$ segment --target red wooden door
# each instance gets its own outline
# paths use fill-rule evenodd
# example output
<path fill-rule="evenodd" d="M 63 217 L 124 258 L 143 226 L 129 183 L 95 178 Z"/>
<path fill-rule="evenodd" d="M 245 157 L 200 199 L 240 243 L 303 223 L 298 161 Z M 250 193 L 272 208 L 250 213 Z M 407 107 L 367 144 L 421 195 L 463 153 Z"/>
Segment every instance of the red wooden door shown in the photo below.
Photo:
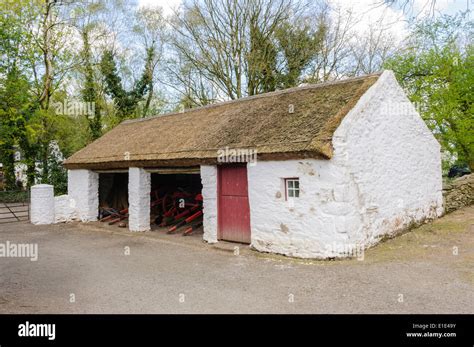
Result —
<path fill-rule="evenodd" d="M 218 172 L 219 188 L 218 211 L 219 239 L 243 243 L 250 243 L 250 213 L 248 197 L 248 191 L 247 170 L 246 166 L 219 166 Z"/>

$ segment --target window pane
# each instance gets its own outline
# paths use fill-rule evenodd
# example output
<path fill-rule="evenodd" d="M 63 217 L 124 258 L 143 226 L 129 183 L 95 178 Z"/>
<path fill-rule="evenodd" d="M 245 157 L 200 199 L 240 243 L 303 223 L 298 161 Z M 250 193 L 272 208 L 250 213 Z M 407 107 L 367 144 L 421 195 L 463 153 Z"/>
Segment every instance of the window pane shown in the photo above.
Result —
<path fill-rule="evenodd" d="M 299 180 L 297 177 L 296 179 L 292 178 L 290 179 L 285 179 L 286 189 L 286 194 L 287 198 L 295 198 L 299 197 Z"/>

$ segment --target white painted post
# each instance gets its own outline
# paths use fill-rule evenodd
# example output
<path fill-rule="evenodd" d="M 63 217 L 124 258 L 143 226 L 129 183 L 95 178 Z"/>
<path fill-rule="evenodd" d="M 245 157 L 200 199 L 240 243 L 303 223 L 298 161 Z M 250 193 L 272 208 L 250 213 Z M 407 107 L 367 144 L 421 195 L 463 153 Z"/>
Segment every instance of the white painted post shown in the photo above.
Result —
<path fill-rule="evenodd" d="M 77 215 L 82 222 L 96 221 L 98 216 L 99 201 L 98 200 L 99 174 L 93 171 L 80 169 L 81 170 L 68 170 L 68 194 L 72 201 Z"/>
<path fill-rule="evenodd" d="M 217 166 L 201 166 L 200 171 L 201 175 L 203 202 L 203 226 L 204 232 L 203 239 L 209 243 L 214 243 L 218 242 L 217 237 Z"/>
<path fill-rule="evenodd" d="M 31 224 L 52 224 L 55 222 L 54 189 L 53 185 L 42 184 L 31 186 Z"/>
<path fill-rule="evenodd" d="M 151 177 L 150 173 L 141 168 L 131 167 L 129 170 L 129 184 L 128 188 L 129 194 L 129 231 L 146 231 L 150 230 L 150 203 L 151 181 Z"/>

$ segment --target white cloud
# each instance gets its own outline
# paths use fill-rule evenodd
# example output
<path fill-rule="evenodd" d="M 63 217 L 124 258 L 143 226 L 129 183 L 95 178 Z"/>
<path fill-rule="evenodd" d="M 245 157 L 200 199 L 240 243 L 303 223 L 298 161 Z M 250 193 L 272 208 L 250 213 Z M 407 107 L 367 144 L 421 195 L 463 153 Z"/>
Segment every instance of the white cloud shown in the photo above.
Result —
<path fill-rule="evenodd" d="M 139 6 L 142 7 L 153 7 L 157 6 L 162 7 L 165 15 L 168 15 L 172 13 L 172 10 L 180 5 L 182 1 L 180 0 L 139 0 Z"/>
<path fill-rule="evenodd" d="M 437 16 L 441 14 L 454 14 L 460 11 L 464 11 L 469 7 L 468 2 L 473 0 L 433 0 L 413 0 L 413 4 L 407 7 L 403 10 L 400 6 L 389 6 L 383 3 L 383 0 L 359 0 L 355 1 L 339 0 L 329 0 L 332 5 L 340 6 L 342 9 L 351 10 L 356 18 L 358 18 L 358 24 L 353 28 L 357 31 L 363 32 L 371 25 L 381 26 L 394 35 L 398 39 L 402 40 L 409 34 L 408 24 L 408 20 L 414 17 L 420 19 L 427 16 Z M 435 4 L 434 9 L 430 5 Z"/>
<path fill-rule="evenodd" d="M 371 26 L 375 26 L 378 28 L 384 28 L 399 40 L 403 40 L 408 34 L 408 30 L 405 15 L 399 10 L 381 3 L 381 0 L 360 0 L 356 1 L 338 0 L 330 0 L 330 3 L 334 6 L 340 7 L 342 10 L 351 11 L 353 16 L 357 21 L 353 28 L 356 32 L 365 33 Z"/>

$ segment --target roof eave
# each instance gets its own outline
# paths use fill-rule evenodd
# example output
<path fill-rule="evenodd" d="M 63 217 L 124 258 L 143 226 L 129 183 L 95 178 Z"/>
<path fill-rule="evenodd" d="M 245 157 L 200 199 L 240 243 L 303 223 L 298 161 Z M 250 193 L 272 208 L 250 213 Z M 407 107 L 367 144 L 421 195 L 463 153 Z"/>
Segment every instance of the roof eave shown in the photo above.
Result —
<path fill-rule="evenodd" d="M 152 168 L 153 167 L 187 167 L 207 165 L 220 165 L 225 163 L 218 161 L 217 157 L 207 158 L 183 158 L 160 160 L 130 160 L 114 161 L 90 162 L 69 162 L 67 161 L 62 165 L 69 170 L 82 169 L 94 170 L 121 169 L 132 167 Z M 258 153 L 257 157 L 257 161 L 270 161 L 313 159 L 327 160 L 331 158 L 332 152 L 326 151 L 322 152 L 310 150 L 305 150 L 305 151 L 278 153 Z"/>

